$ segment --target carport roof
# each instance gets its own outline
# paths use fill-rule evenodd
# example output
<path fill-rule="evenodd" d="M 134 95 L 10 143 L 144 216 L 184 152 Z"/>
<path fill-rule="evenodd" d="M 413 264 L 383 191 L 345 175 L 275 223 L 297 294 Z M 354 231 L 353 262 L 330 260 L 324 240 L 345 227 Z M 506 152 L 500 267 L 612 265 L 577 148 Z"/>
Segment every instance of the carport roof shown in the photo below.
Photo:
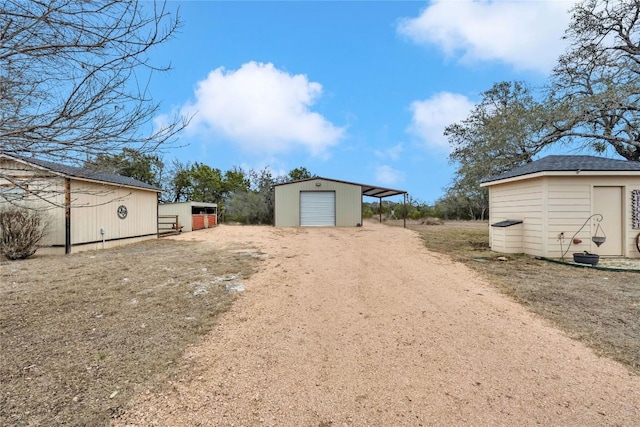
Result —
<path fill-rule="evenodd" d="M 407 192 L 403 190 L 399 190 L 393 189 L 372 185 L 362 184 L 358 183 L 339 180 L 338 180 L 318 176 L 299 180 L 284 182 L 275 185 L 277 186 L 315 180 L 319 179 L 327 181 L 359 186 L 361 187 L 363 196 L 373 197 L 378 198 L 382 198 L 406 194 Z"/>

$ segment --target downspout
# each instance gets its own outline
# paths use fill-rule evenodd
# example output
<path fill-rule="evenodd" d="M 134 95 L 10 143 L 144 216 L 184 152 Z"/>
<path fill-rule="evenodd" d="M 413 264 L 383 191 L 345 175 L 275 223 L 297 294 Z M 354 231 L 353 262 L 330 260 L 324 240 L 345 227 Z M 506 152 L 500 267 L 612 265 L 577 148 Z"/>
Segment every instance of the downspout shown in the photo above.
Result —
<path fill-rule="evenodd" d="M 71 191 L 70 178 L 65 178 L 64 185 L 65 200 L 64 204 L 65 214 L 65 254 L 71 254 Z"/>

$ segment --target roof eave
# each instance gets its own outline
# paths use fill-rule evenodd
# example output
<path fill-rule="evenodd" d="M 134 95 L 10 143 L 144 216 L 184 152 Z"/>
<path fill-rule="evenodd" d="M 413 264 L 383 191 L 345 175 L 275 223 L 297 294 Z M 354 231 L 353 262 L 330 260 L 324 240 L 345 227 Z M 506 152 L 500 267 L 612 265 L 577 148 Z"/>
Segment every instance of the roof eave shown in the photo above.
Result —
<path fill-rule="evenodd" d="M 524 180 L 550 176 L 575 176 L 577 175 L 584 176 L 640 176 L 640 171 L 634 171 L 630 170 L 624 171 L 612 171 L 610 170 L 596 171 L 572 170 L 570 171 L 545 171 L 527 174 L 480 183 L 480 187 L 487 187 L 495 185 L 504 184 Z"/>
<path fill-rule="evenodd" d="M 39 170 L 46 171 L 62 178 L 67 178 L 82 181 L 101 184 L 107 184 L 115 187 L 124 188 L 128 188 L 140 190 L 151 191 L 158 193 L 163 191 L 159 188 L 150 188 L 102 180 L 83 177 L 72 174 L 62 173 L 38 164 L 30 162 L 26 159 L 15 157 L 5 153 L 0 154 L 0 158 L 7 158 L 17 162 Z"/>
<path fill-rule="evenodd" d="M 378 198 L 392 197 L 393 196 L 407 194 L 407 191 L 393 189 L 377 186 L 346 181 L 317 176 L 314 177 L 280 183 L 273 185 L 276 186 L 280 186 L 298 183 L 315 180 L 321 180 L 349 185 L 357 186 L 361 187 L 362 195 L 364 196 Z M 372 192 L 373 190 L 376 194 L 366 194 Z"/>
<path fill-rule="evenodd" d="M 49 168 L 29 162 L 26 160 L 16 157 L 10 155 L 5 153 L 0 154 L 0 158 L 5 158 L 36 169 L 49 172 L 59 177 L 66 177 L 67 175 L 53 170 Z"/>

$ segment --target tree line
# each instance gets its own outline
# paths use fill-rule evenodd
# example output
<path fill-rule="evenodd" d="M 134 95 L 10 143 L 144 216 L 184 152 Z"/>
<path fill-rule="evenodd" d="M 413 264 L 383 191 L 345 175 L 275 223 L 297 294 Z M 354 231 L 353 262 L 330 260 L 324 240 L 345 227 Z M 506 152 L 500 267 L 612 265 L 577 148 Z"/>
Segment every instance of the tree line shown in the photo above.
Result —
<path fill-rule="evenodd" d="M 225 171 L 200 162 L 186 163 L 174 159 L 168 167 L 158 155 L 142 153 L 132 149 L 125 148 L 118 154 L 100 154 L 84 163 L 85 168 L 131 177 L 162 189 L 160 203 L 171 203 L 191 201 L 200 202 L 217 203 L 220 220 L 250 224 L 272 224 L 274 211 L 274 184 L 314 177 L 306 167 L 294 168 L 285 175 L 274 175 L 269 168 L 246 171 L 237 166 Z"/>

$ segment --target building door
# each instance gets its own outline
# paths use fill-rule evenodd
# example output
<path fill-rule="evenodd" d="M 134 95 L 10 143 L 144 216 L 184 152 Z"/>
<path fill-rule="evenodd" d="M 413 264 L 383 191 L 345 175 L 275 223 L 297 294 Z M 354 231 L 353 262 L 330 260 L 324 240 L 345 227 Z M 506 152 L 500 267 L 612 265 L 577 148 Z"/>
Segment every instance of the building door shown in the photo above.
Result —
<path fill-rule="evenodd" d="M 602 256 L 623 256 L 623 217 L 622 213 L 623 197 L 623 187 L 594 187 L 594 214 L 602 214 L 603 218 L 600 224 L 603 231 L 606 236 L 606 240 L 599 248 L 594 245 L 592 247 L 594 252 Z M 592 233 L 596 233 L 597 222 L 594 217 L 591 228 Z"/>
<path fill-rule="evenodd" d="M 300 192 L 300 226 L 335 226 L 335 192 Z"/>

